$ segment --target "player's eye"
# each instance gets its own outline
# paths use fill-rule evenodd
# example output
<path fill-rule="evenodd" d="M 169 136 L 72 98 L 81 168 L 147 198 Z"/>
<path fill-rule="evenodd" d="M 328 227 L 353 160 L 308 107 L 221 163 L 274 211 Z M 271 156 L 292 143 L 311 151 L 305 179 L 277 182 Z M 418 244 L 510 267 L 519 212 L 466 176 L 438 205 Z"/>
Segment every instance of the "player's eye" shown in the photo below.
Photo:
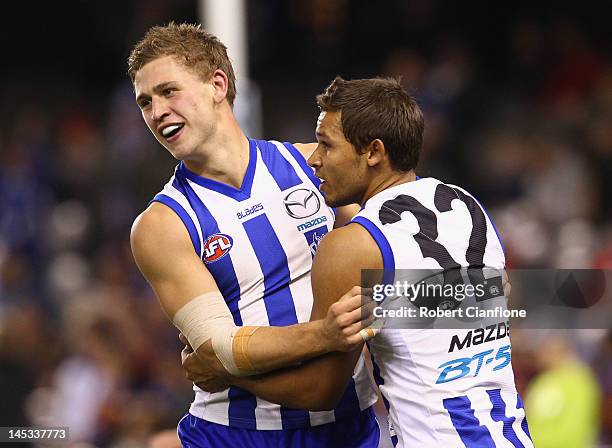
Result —
<path fill-rule="evenodd" d="M 177 90 L 174 88 L 167 88 L 163 90 L 163 92 L 164 96 L 168 96 L 172 94 L 172 93 Z"/>
<path fill-rule="evenodd" d="M 147 99 L 143 99 L 138 102 L 138 106 L 143 110 L 149 107 L 151 102 L 151 101 Z"/>

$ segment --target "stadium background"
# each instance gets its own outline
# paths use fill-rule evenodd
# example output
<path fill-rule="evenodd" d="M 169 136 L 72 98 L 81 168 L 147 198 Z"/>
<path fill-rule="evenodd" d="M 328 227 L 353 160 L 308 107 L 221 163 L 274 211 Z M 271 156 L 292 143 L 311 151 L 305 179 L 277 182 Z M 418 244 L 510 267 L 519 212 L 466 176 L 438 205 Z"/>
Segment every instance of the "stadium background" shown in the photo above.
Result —
<path fill-rule="evenodd" d="M 71 427 L 72 439 L 83 446 L 142 447 L 151 433 L 175 425 L 193 396 L 180 368 L 178 338 L 133 263 L 127 242 L 131 222 L 168 178 L 175 163 L 147 131 L 135 103 L 124 63 L 130 48 L 150 26 L 175 21 L 199 22 L 198 2 L 151 0 L 92 2 L 74 0 L 57 2 L 13 2 L 3 6 L 2 27 L 3 57 L 0 92 L 0 426 L 58 423 Z M 374 2 L 341 0 L 247 1 L 247 28 L 250 78 L 258 87 L 250 92 L 261 100 L 260 137 L 313 142 L 317 112 L 313 98 L 337 74 L 350 78 L 384 75 L 400 76 L 425 111 L 427 132 L 419 175 L 431 175 L 466 187 L 484 203 L 503 236 L 509 267 L 612 267 L 612 50 L 609 35 L 610 2 L 575 2 L 571 5 L 555 2 L 506 2 L 492 9 L 486 1 L 452 2 L 420 0 Z M 597 380 L 602 413 L 595 422 L 602 446 L 612 443 L 612 339 L 609 330 L 567 332 L 552 345 L 565 354 L 575 354 Z M 539 359 L 552 338 L 548 332 L 518 333 L 513 336 L 515 372 L 519 389 L 524 393 L 549 364 Z"/>

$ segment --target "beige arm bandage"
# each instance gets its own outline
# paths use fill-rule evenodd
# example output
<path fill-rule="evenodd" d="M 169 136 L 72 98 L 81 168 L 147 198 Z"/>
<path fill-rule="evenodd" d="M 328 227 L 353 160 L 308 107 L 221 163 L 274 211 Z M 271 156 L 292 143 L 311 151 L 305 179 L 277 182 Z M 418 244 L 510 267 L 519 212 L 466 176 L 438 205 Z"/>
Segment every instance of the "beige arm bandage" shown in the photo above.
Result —
<path fill-rule="evenodd" d="M 236 327 L 231 314 L 222 296 L 219 292 L 210 292 L 196 297 L 191 300 L 181 307 L 175 314 L 172 320 L 174 324 L 183 334 L 189 341 L 194 351 L 198 349 L 203 343 L 219 334 L 230 334 Z"/>
<path fill-rule="evenodd" d="M 252 375 L 258 373 L 253 366 L 248 356 L 248 343 L 250 338 L 259 327 L 236 327 L 232 316 L 222 295 L 218 292 L 212 292 L 195 297 L 178 310 L 173 317 L 173 323 L 183 334 L 188 340 L 194 352 L 205 342 L 211 338 L 214 352 L 227 371 L 234 376 Z"/>
<path fill-rule="evenodd" d="M 248 353 L 248 344 L 251 337 L 260 327 L 246 326 L 248 327 L 237 327 L 236 331 L 232 332 L 231 337 L 214 337 L 212 342 L 215 353 L 228 372 L 235 376 L 242 376 L 253 375 L 259 373 L 251 362 Z"/>
<path fill-rule="evenodd" d="M 369 328 L 360 329 L 359 333 L 365 343 L 377 335 L 380 330 L 379 329 Z"/>

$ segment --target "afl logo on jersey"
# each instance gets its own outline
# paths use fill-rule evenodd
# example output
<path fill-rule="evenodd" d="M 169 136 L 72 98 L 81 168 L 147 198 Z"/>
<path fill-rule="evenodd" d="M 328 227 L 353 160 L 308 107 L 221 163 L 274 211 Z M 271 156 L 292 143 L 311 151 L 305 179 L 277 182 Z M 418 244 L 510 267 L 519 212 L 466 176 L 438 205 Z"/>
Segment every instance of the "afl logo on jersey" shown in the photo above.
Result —
<path fill-rule="evenodd" d="M 285 210 L 290 217 L 297 219 L 302 219 L 313 215 L 320 210 L 320 201 L 315 191 L 309 189 L 301 188 L 291 192 L 285 196 L 284 201 Z"/>
<path fill-rule="evenodd" d="M 218 233 L 210 236 L 205 240 L 204 247 L 203 260 L 206 264 L 215 262 L 226 256 L 229 252 L 233 245 L 233 239 L 228 235 Z"/>

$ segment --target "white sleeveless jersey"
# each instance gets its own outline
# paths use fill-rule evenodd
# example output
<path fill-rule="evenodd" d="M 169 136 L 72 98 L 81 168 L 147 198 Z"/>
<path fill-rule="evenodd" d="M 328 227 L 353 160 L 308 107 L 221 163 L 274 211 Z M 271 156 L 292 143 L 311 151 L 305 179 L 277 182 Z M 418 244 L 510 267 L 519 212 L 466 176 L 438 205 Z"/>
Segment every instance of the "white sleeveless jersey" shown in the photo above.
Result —
<path fill-rule="evenodd" d="M 389 412 L 389 420 L 394 443 L 401 447 L 532 447 L 522 402 L 515 388 L 514 377 L 510 361 L 510 341 L 507 331 L 497 332 L 497 328 L 452 330 L 440 329 L 388 329 L 384 329 L 368 344 L 373 357 L 375 375 Z M 424 178 L 387 189 L 368 200 L 364 208 L 353 220 L 366 228 L 377 243 L 382 253 L 386 275 L 395 269 L 434 269 L 475 266 L 485 266 L 500 269 L 505 265 L 503 249 L 495 228 L 478 202 L 462 189 L 431 178 Z"/>
<path fill-rule="evenodd" d="M 213 276 L 233 316 L 236 326 L 285 326 L 309 320 L 313 302 L 310 280 L 312 260 L 320 239 L 333 227 L 334 213 L 325 203 L 318 189 L 319 182 L 304 158 L 295 147 L 287 143 L 250 140 L 249 162 L 241 190 L 191 173 L 181 161 L 177 167 L 174 175 L 154 199 L 175 211 L 187 228 L 196 252 Z M 236 386 L 219 393 L 208 393 L 194 385 L 195 397 L 189 413 L 205 420 L 233 427 L 266 430 L 303 428 L 327 423 L 353 415 L 371 406 L 377 398 L 368 376 L 364 362 L 361 358 L 339 406 L 334 411 L 314 412 L 286 408 L 263 400 Z"/>

